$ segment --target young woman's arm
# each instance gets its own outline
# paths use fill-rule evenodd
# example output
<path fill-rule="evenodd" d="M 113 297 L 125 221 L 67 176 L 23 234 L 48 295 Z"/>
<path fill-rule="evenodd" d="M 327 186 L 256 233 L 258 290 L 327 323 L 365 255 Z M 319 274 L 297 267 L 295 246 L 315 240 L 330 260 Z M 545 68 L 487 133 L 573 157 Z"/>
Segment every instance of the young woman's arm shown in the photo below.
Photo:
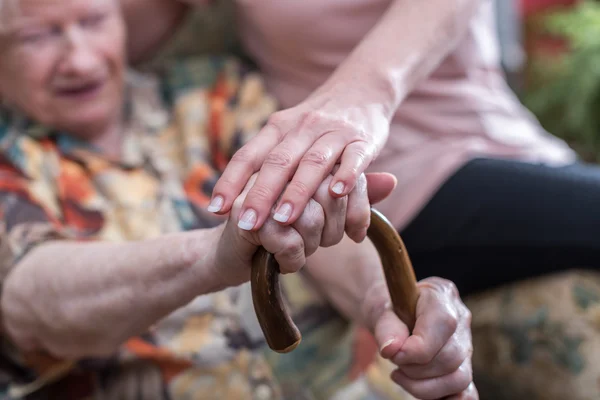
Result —
<path fill-rule="evenodd" d="M 391 119 L 400 104 L 419 82 L 428 77 L 440 63 L 457 45 L 467 31 L 470 22 L 481 2 L 491 0 L 394 0 L 377 23 L 322 85 L 306 99 L 294 107 L 275 113 L 257 136 L 238 151 L 216 184 L 213 193 L 213 211 L 226 213 L 252 173 L 259 171 L 256 185 L 248 195 L 242 209 L 253 211 L 255 216 L 252 228 L 257 229 L 266 221 L 274 204 L 278 201 L 277 215 L 282 223 L 293 223 L 324 177 L 339 163 L 340 167 L 331 183 L 330 192 L 333 197 L 343 196 L 355 186 L 358 177 L 378 155 L 387 141 Z M 362 239 L 349 234 L 354 241 Z"/>

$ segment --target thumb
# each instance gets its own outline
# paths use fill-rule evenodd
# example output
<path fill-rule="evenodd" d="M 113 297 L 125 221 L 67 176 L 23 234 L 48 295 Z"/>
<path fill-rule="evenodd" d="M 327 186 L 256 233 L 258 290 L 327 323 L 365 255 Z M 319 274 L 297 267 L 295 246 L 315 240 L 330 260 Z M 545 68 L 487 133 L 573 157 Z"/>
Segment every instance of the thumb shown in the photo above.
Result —
<path fill-rule="evenodd" d="M 374 334 L 380 353 L 383 358 L 389 359 L 396 355 L 410 335 L 407 327 L 396 315 L 390 308 L 382 313 L 376 322 L 374 328 Z"/>
<path fill-rule="evenodd" d="M 367 189 L 369 201 L 371 204 L 375 204 L 387 198 L 395 188 L 397 184 L 397 180 L 394 175 L 383 172 L 376 173 L 369 173 L 365 175 L 367 182 Z"/>

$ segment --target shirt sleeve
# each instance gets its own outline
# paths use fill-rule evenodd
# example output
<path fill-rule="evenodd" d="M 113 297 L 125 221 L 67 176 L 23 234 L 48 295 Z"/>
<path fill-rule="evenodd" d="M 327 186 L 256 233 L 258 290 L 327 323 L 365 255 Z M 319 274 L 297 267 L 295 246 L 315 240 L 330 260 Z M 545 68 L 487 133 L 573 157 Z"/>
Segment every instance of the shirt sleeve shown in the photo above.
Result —
<path fill-rule="evenodd" d="M 0 162 L 0 287 L 4 282 L 6 278 L 18 263 L 35 247 L 45 242 L 67 238 L 47 211 L 30 195 L 27 180 L 9 165 Z M 71 370 L 75 363 L 69 361 L 59 360 L 41 353 L 31 354 L 23 354 L 6 334 L 0 334 L 0 351 L 6 365 L 11 367 L 5 376 L 0 379 L 8 379 L 5 383 L 15 395 L 27 394 L 51 381 L 57 379 Z"/>

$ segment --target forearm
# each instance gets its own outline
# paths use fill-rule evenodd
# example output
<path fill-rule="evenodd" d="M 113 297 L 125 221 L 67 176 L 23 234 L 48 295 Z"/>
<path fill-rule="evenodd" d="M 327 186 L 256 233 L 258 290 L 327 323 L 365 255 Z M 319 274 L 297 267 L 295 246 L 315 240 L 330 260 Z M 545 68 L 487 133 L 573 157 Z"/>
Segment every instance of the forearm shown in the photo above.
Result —
<path fill-rule="evenodd" d="M 419 82 L 433 72 L 438 65 L 455 47 L 466 31 L 470 20 L 482 0 L 394 0 L 376 26 L 370 31 L 342 64 L 337 69 L 320 90 L 354 90 L 360 92 L 360 97 L 366 103 L 370 102 L 384 107 L 384 111 L 390 118 L 401 102 L 416 86 Z"/>
<path fill-rule="evenodd" d="M 122 243 L 98 242 L 83 243 L 73 242 L 54 242 L 41 245 L 29 253 L 8 276 L 3 287 L 2 306 L 5 328 L 17 344 L 27 350 L 45 350 L 59 357 L 76 357 L 106 355 L 131 336 L 141 333 L 161 318 L 192 300 L 195 296 L 221 289 L 221 284 L 215 273 L 215 251 L 222 227 L 214 229 L 175 234 L 147 241 Z M 87 349 L 83 350 L 79 345 L 87 343 Z"/>
<path fill-rule="evenodd" d="M 336 309 L 348 318 L 362 325 L 369 324 L 368 316 L 373 307 L 384 307 L 389 300 L 385 279 L 379 256 L 375 248 L 368 238 L 357 244 L 346 236 L 338 245 L 326 248 L 321 248 L 307 260 L 305 271 L 310 276 Z"/>

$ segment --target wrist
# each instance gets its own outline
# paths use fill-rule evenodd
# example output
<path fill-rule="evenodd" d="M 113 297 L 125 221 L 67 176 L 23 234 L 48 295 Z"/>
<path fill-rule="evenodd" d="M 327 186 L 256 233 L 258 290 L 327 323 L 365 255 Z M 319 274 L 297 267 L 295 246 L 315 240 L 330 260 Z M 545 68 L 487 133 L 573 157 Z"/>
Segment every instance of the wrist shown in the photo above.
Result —
<path fill-rule="evenodd" d="M 193 291 L 197 294 L 207 294 L 219 291 L 231 286 L 223 267 L 222 246 L 226 223 L 223 223 L 215 227 L 191 232 L 187 242 L 188 254 L 187 262 L 194 271 L 194 287 Z"/>
<path fill-rule="evenodd" d="M 210 279 L 215 290 L 222 290 L 226 288 L 238 286 L 250 280 L 250 273 L 252 256 L 256 250 L 257 246 L 242 238 L 237 231 L 238 229 L 236 224 L 226 222 L 213 229 L 210 237 L 212 250 L 207 263 L 209 269 Z"/>
<path fill-rule="evenodd" d="M 353 102 L 348 106 L 355 107 L 359 105 L 367 109 L 369 113 L 378 113 L 386 119 L 386 124 L 390 123 L 398 107 L 402 95 L 400 87 L 392 72 L 381 67 L 364 62 L 348 59 L 336 70 L 325 84 L 318 91 L 325 90 L 333 93 L 336 99 Z"/>

